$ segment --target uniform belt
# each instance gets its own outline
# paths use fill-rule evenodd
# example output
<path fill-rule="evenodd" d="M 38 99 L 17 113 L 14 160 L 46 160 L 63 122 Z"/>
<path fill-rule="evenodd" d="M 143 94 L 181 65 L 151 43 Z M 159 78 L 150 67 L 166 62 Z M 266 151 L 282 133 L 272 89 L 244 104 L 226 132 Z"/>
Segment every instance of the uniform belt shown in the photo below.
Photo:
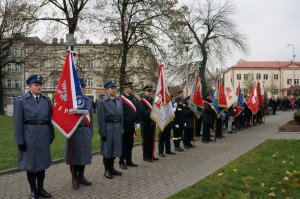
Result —
<path fill-rule="evenodd" d="M 50 123 L 50 121 L 46 120 L 26 120 L 25 122 L 24 120 L 24 125 L 49 125 Z"/>
<path fill-rule="evenodd" d="M 107 120 L 106 118 L 105 122 L 108 123 L 120 123 L 122 121 L 118 120 L 109 120 L 111 119 Z"/>

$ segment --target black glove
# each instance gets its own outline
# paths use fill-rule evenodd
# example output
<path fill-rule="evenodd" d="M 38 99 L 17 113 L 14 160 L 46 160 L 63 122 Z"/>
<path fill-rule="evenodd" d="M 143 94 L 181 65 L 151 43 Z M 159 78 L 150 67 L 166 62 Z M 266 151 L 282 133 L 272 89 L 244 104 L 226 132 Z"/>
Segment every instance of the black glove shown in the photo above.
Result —
<path fill-rule="evenodd" d="M 51 145 L 54 139 L 50 139 L 50 145 Z"/>
<path fill-rule="evenodd" d="M 104 142 L 106 142 L 106 136 L 102 137 L 101 136 L 101 140 Z"/>
<path fill-rule="evenodd" d="M 28 149 L 27 148 L 26 144 L 20 144 L 22 145 L 18 145 L 19 151 L 20 149 L 23 153 L 24 152 Z"/>

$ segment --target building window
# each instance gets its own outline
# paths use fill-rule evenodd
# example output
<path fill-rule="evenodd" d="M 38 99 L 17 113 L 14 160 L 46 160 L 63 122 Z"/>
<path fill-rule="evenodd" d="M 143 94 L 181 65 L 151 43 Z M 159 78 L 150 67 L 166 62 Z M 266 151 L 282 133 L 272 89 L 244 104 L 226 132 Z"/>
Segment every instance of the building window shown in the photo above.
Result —
<path fill-rule="evenodd" d="M 21 57 L 21 49 L 20 48 L 16 48 L 15 51 L 15 56 L 19 57 L 20 55 Z"/>
<path fill-rule="evenodd" d="M 9 72 L 13 72 L 13 64 L 8 64 L 7 66 L 7 70 L 5 71 Z"/>
<path fill-rule="evenodd" d="M 89 68 L 94 68 L 94 62 L 91 58 L 91 60 L 89 60 Z"/>
<path fill-rule="evenodd" d="M 261 79 L 261 74 L 259 73 L 256 74 L 256 79 L 259 80 Z"/>
<path fill-rule="evenodd" d="M 244 80 L 248 80 L 248 74 L 244 74 Z"/>
<path fill-rule="evenodd" d="M 299 85 L 299 79 L 294 79 L 294 85 Z"/>
<path fill-rule="evenodd" d="M 20 69 L 20 65 L 16 64 L 18 65 L 15 65 L 15 72 L 20 72 L 21 70 Z"/>
<path fill-rule="evenodd" d="M 241 74 L 237 74 L 237 80 L 241 80 Z"/>
<path fill-rule="evenodd" d="M 278 89 L 274 89 L 274 95 L 278 95 Z"/>
<path fill-rule="evenodd" d="M 20 88 L 20 81 L 19 80 L 15 80 L 15 88 Z"/>
<path fill-rule="evenodd" d="M 86 82 L 87 82 L 87 86 L 89 87 L 93 87 L 93 79 L 92 78 L 88 78 Z"/>
<path fill-rule="evenodd" d="M 263 77 L 264 80 L 268 80 L 268 74 L 264 74 Z"/>
<path fill-rule="evenodd" d="M 278 80 L 278 74 L 274 74 L 274 80 Z"/>
<path fill-rule="evenodd" d="M 292 84 L 292 79 L 287 79 L 287 83 L 288 85 Z"/>
<path fill-rule="evenodd" d="M 8 88 L 12 88 L 12 80 L 8 79 L 6 81 L 6 87 Z"/>

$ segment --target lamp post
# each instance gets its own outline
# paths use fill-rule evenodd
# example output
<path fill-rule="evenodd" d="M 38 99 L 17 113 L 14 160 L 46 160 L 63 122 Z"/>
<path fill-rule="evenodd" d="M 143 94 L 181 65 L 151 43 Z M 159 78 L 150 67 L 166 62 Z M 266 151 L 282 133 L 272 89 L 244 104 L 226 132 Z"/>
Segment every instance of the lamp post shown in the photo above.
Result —
<path fill-rule="evenodd" d="M 287 44 L 288 48 L 290 46 L 292 46 L 292 57 L 291 62 L 294 62 L 295 57 L 296 55 L 295 56 L 294 44 Z"/>
<path fill-rule="evenodd" d="M 190 44 L 192 44 L 192 42 L 190 41 L 183 41 L 185 42 L 181 43 L 185 45 L 186 57 L 186 86 L 185 84 L 186 88 L 186 96 L 188 96 L 188 88 L 189 76 L 189 72 L 188 57 L 188 53 Z"/>

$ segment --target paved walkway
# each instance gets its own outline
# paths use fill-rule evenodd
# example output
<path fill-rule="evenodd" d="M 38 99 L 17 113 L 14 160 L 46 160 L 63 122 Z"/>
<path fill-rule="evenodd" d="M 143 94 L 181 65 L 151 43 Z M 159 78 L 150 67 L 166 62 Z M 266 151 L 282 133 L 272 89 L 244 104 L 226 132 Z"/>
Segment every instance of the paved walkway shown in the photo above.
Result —
<path fill-rule="evenodd" d="M 282 134 L 278 134 L 278 126 L 292 119 L 293 112 L 279 112 L 274 116 L 270 116 L 266 117 L 266 123 L 255 127 L 240 131 L 236 134 L 225 134 L 225 138 L 214 143 L 205 144 L 199 141 L 195 141 L 196 148 L 186 150 L 173 156 L 168 156 L 159 160 L 154 163 L 150 163 L 142 161 L 141 145 L 134 148 L 134 161 L 140 166 L 137 168 L 130 168 L 123 172 L 123 176 L 117 176 L 112 180 L 106 179 L 103 175 L 104 168 L 102 162 L 102 158 L 98 155 L 94 156 L 92 165 L 86 167 L 86 177 L 93 182 L 93 186 L 87 187 L 81 186 L 79 190 L 75 191 L 72 189 L 71 184 L 69 168 L 63 163 L 52 165 L 46 172 L 45 186 L 47 190 L 53 194 L 54 198 L 83 199 L 92 198 L 111 199 L 120 198 L 124 199 L 131 198 L 149 198 L 153 199 L 158 198 L 165 198 L 181 190 L 194 184 L 241 155 L 247 152 L 267 139 L 271 138 L 276 139 L 286 138 L 289 139 L 300 139 L 300 133 Z M 17 172 L 17 173 L 0 176 L 0 198 L 27 198 L 29 193 L 29 187 L 26 178 L 25 172 Z"/>

